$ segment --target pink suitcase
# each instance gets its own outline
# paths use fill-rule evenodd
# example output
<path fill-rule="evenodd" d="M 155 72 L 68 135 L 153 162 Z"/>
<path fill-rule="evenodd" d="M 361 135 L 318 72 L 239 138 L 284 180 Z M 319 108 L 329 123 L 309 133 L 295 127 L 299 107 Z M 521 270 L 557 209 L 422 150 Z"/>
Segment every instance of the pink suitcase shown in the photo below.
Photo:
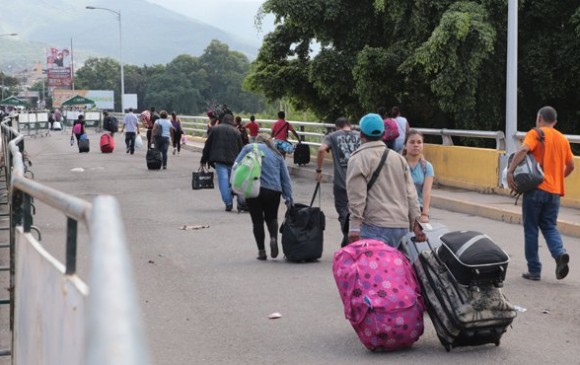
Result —
<path fill-rule="evenodd" d="M 390 351 L 408 347 L 418 340 L 424 330 L 423 316 L 424 304 L 419 284 L 412 266 L 402 253 L 378 240 L 359 240 L 337 251 L 334 256 L 333 272 L 340 296 L 344 304 L 345 316 L 350 322 L 365 347 L 372 351 L 379 350 Z"/>

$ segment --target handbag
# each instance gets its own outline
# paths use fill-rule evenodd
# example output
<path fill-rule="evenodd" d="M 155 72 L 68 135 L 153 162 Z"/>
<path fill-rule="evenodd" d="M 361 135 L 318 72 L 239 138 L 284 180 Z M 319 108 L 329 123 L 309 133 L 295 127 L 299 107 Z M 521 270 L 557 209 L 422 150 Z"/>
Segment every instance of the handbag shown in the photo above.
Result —
<path fill-rule="evenodd" d="M 194 171 L 192 174 L 192 190 L 207 189 L 214 189 L 214 172 L 207 170 L 201 165 L 197 172 Z"/>

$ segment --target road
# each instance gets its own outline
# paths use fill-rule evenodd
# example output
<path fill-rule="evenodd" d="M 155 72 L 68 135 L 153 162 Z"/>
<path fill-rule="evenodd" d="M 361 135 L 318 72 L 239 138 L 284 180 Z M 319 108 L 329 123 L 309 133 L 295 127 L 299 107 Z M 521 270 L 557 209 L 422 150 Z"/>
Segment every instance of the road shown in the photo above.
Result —
<path fill-rule="evenodd" d="M 477 230 L 491 235 L 511 256 L 504 290 L 511 302 L 528 309 L 520 313 L 498 347 L 494 345 L 456 349 L 447 354 L 441 345 L 427 316 L 425 333 L 411 349 L 392 353 L 371 353 L 363 347 L 345 318 L 331 270 L 333 254 L 339 247 L 341 237 L 332 200 L 332 185 L 323 183 L 320 202 L 327 219 L 324 254 L 320 262 L 305 264 L 286 263 L 282 258 L 262 262 L 255 259 L 257 254 L 249 214 L 225 213 L 217 190 L 191 191 L 191 172 L 199 166 L 200 153 L 182 150 L 181 156 L 169 156 L 168 169 L 164 171 L 147 171 L 143 150 L 132 156 L 125 153 L 121 135 L 116 135 L 117 147 L 114 153 L 106 155 L 98 152 L 98 135 L 91 131 L 91 153 L 82 155 L 69 145 L 68 135 L 53 133 L 51 137 L 26 138 L 26 149 L 31 157 L 36 181 L 90 201 L 98 194 L 112 194 L 120 201 L 143 312 L 148 341 L 154 364 L 339 364 L 416 364 L 420 363 L 439 364 L 580 364 L 580 315 L 576 306 L 580 301 L 580 270 L 575 264 L 580 256 L 580 239 L 565 236 L 565 244 L 571 256 L 571 273 L 565 280 L 557 281 L 554 274 L 555 265 L 543 243 L 540 251 L 545 270 L 541 282 L 529 282 L 519 277 L 526 269 L 523 254 L 523 228 L 519 226 L 468 215 L 432 209 L 432 221 L 444 224 L 453 230 Z M 47 207 L 38 206 L 34 222 L 42 231 L 44 245 L 60 260 L 64 259 L 64 230 L 66 219 Z M 294 201 L 308 203 L 315 184 L 310 178 L 293 177 Z M 88 274 L 86 229 L 81 229 L 78 267 L 80 276 L 86 280 Z M 184 225 L 210 225 L 207 229 L 185 231 L 178 229 Z M 282 318 L 275 320 L 267 319 L 272 312 L 281 312 Z M 279 212 L 281 221 L 285 207 L 282 203 Z"/>

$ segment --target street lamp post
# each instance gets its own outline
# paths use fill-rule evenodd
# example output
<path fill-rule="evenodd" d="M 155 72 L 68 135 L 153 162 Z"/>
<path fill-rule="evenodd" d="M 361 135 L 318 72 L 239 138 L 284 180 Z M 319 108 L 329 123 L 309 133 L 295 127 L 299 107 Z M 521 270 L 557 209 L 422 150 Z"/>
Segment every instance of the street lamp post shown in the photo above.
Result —
<path fill-rule="evenodd" d="M 508 33 L 507 56 L 506 95 L 506 151 L 508 156 L 517 150 L 517 140 L 516 136 L 517 130 L 517 87 L 518 79 L 517 75 L 518 65 L 518 0 L 509 0 L 508 5 Z"/>
<path fill-rule="evenodd" d="M 2 89 L 1 94 L 1 98 L 4 99 L 4 83 L 5 75 L 2 71 L 2 86 L 1 84 Z M 11 36 L 15 36 L 19 35 L 16 33 L 7 33 L 5 34 L 0 34 L 0 37 Z"/>
<path fill-rule="evenodd" d="M 120 10 L 116 11 L 108 8 L 88 6 L 86 6 L 86 9 L 93 10 L 104 10 L 116 14 L 119 24 L 119 42 L 120 54 L 119 59 L 120 63 L 121 83 L 121 105 L 122 109 L 121 112 L 123 113 L 125 112 L 124 95 L 125 95 L 124 88 L 124 69 L 122 53 L 122 25 L 121 14 Z"/>

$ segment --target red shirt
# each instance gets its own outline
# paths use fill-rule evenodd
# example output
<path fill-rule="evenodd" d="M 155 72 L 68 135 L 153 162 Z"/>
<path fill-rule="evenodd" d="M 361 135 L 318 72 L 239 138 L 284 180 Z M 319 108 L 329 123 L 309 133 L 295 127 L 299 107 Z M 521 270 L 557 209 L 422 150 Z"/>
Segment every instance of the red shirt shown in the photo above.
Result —
<path fill-rule="evenodd" d="M 250 133 L 249 133 L 251 137 L 255 137 L 258 135 L 260 126 L 259 125 L 258 123 L 254 121 L 250 121 L 246 126 Z"/>
<path fill-rule="evenodd" d="M 272 135 L 274 139 L 280 140 L 287 141 L 289 131 L 294 131 L 294 128 L 288 122 L 283 119 L 279 119 L 272 127 Z"/>

